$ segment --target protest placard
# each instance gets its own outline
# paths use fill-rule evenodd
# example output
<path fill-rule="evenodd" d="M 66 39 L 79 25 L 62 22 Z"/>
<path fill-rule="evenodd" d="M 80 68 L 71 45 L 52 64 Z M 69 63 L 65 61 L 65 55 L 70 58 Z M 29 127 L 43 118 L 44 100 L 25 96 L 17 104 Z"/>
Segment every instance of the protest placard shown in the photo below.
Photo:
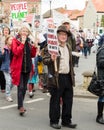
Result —
<path fill-rule="evenodd" d="M 48 24 L 47 34 L 47 38 L 48 50 L 50 54 L 53 54 L 58 55 L 58 44 L 56 30 L 56 26 L 55 26 L 52 18 L 51 18 L 47 20 Z"/>
<path fill-rule="evenodd" d="M 27 2 L 19 2 L 15 3 L 11 3 L 10 6 L 11 14 L 11 18 L 14 20 L 18 20 L 16 21 L 20 20 L 24 20 L 27 15 Z"/>

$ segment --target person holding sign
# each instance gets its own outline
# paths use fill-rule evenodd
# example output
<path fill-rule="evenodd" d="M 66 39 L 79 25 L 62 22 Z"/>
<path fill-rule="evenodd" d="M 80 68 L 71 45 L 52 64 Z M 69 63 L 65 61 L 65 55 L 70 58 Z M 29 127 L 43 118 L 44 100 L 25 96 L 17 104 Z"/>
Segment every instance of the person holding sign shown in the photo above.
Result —
<path fill-rule="evenodd" d="M 72 57 L 71 48 L 69 44 L 67 44 L 68 31 L 67 30 L 65 26 L 62 25 L 58 27 L 57 32 L 57 36 L 59 47 L 59 54 L 57 55 L 50 53 L 49 52 L 48 48 L 45 48 L 43 60 L 43 63 L 48 66 L 48 86 L 51 97 L 50 98 L 49 114 L 50 122 L 50 126 L 53 128 L 57 129 L 61 129 L 61 124 L 60 126 L 59 121 L 61 116 L 61 122 L 62 126 L 70 128 L 76 128 L 77 124 L 73 124 L 72 121 L 72 113 L 73 95 L 73 87 L 75 84 L 74 73 L 72 61 Z M 62 106 L 62 114 L 60 114 L 60 100 L 61 96 L 63 101 Z"/>
<path fill-rule="evenodd" d="M 29 77 L 32 66 L 32 62 L 31 58 L 34 57 L 35 57 L 36 53 L 36 45 L 32 44 L 31 45 L 31 41 L 29 37 L 28 37 L 31 33 L 29 25 L 27 23 L 23 23 L 21 27 L 17 36 L 13 39 L 11 49 L 12 53 L 11 66 L 11 70 L 12 84 L 17 86 L 18 92 L 17 91 L 18 107 L 20 115 L 23 115 L 25 113 L 26 109 L 24 108 L 24 104 L 23 104 L 27 88 L 27 84 Z"/>

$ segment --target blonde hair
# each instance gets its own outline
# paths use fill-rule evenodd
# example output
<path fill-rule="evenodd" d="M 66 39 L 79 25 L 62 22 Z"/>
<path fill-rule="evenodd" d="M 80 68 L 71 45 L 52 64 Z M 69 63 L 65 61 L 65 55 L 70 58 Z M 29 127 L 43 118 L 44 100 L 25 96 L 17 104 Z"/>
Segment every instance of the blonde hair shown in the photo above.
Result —
<path fill-rule="evenodd" d="M 21 30 L 24 29 L 24 28 L 28 30 L 28 35 L 32 34 L 31 33 L 31 29 L 29 24 L 25 22 L 24 22 L 20 28 L 18 33 L 21 34 Z"/>
<path fill-rule="evenodd" d="M 21 27 L 18 33 L 21 35 L 21 32 L 23 28 L 24 30 L 24 28 L 28 30 L 28 35 L 30 35 L 30 33 L 31 33 L 27 27 L 23 26 L 22 28 Z"/>

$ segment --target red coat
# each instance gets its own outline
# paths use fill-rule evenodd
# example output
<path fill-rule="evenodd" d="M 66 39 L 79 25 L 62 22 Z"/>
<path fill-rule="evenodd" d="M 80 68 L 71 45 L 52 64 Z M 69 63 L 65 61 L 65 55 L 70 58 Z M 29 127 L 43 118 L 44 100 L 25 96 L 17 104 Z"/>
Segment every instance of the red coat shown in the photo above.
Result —
<path fill-rule="evenodd" d="M 12 82 L 13 84 L 18 86 L 20 82 L 21 71 L 22 67 L 23 54 L 24 50 L 23 52 L 24 46 L 24 44 L 23 44 L 15 38 L 14 38 L 12 42 L 11 51 L 12 49 L 13 57 L 11 61 L 10 67 L 11 71 Z M 31 45 L 31 58 L 34 57 L 35 57 L 36 53 L 36 48 L 35 47 Z"/>

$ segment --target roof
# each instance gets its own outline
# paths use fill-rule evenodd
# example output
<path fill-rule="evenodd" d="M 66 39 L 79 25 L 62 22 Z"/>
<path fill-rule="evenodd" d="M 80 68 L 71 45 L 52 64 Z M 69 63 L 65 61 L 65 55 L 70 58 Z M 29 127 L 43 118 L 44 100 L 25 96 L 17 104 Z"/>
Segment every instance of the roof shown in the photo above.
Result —
<path fill-rule="evenodd" d="M 75 20 L 79 17 L 83 17 L 85 12 L 85 9 L 84 9 L 78 13 L 71 16 L 70 18 L 71 20 Z"/>
<path fill-rule="evenodd" d="M 92 2 L 97 12 L 104 12 L 104 0 L 92 0 Z M 85 8 L 78 13 L 80 14 L 75 14 L 69 18 L 73 20 L 74 20 L 78 18 L 79 17 L 85 16 L 84 15 L 85 11 L 88 3 L 88 1 L 86 1 Z"/>
<path fill-rule="evenodd" d="M 50 12 L 50 10 L 47 11 L 43 14 L 43 18 L 48 18 L 52 16 L 52 14 L 49 14 L 53 12 Z M 61 13 L 64 14 L 66 13 L 66 10 L 64 8 L 61 7 L 60 8 L 53 9 Z M 52 10 L 51 10 L 52 11 Z M 51 16 L 50 15 L 51 15 Z"/>
<path fill-rule="evenodd" d="M 43 18 L 47 18 L 51 17 L 50 14 L 51 16 L 50 11 L 49 9 L 48 11 L 43 14 Z"/>
<path fill-rule="evenodd" d="M 79 13 L 81 12 L 83 12 L 77 9 L 71 10 L 67 10 L 64 8 L 60 7 L 60 8 L 53 9 L 63 14 L 67 14 L 70 19 L 76 16 L 78 16 Z M 50 16 L 50 10 L 47 11 L 47 12 L 43 14 L 43 18 L 49 18 Z"/>
<path fill-rule="evenodd" d="M 104 0 L 92 0 L 93 3 L 97 12 L 104 12 Z"/>
<path fill-rule="evenodd" d="M 76 10 L 78 9 L 72 10 L 66 10 L 66 9 L 61 7 L 61 8 L 54 9 L 57 11 L 63 14 L 68 14 L 68 16 L 69 16 L 71 20 L 75 20 L 79 17 L 83 17 L 87 6 L 88 5 L 88 1 L 86 1 L 85 6 L 86 7 L 82 10 Z M 104 0 L 91 0 L 97 12 L 104 12 Z M 49 17 L 50 17 L 50 11 L 47 11 L 43 16 L 44 18 Z"/>

